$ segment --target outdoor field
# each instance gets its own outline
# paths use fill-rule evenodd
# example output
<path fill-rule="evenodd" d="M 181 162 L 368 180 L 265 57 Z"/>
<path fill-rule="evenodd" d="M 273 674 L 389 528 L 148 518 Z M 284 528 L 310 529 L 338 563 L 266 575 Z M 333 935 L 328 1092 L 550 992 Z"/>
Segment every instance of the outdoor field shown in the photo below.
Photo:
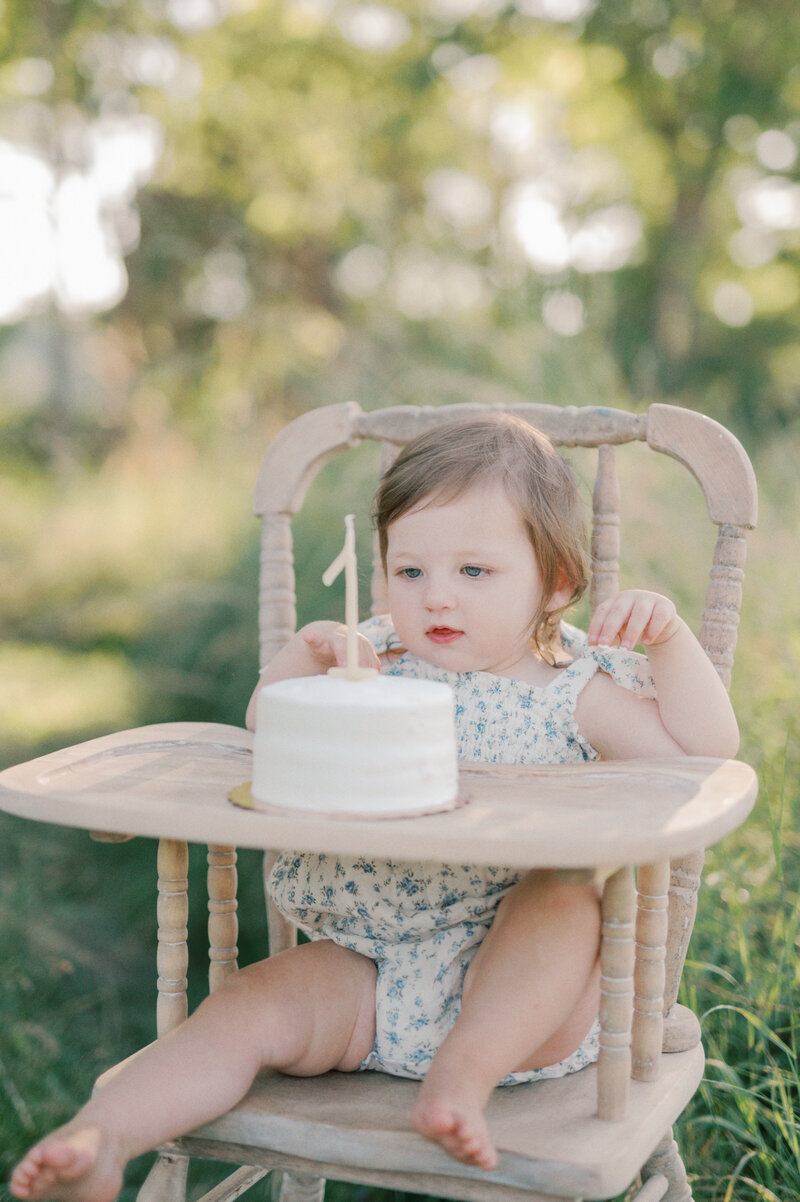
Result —
<path fill-rule="evenodd" d="M 702 1018 L 706 1077 L 676 1130 L 696 1202 L 792 1202 L 800 1196 L 800 1073 L 797 1012 L 800 929 L 800 556 L 800 8 L 747 0 L 400 0 L 384 3 L 316 0 L 0 0 L 0 768 L 108 732 L 165 720 L 242 724 L 257 672 L 258 530 L 251 504 L 260 457 L 286 422 L 315 407 L 355 400 L 364 409 L 463 402 L 601 405 L 642 414 L 653 401 L 692 408 L 728 426 L 752 457 L 760 490 L 760 526 L 749 534 L 742 615 L 731 694 L 742 734 L 739 757 L 757 769 L 761 789 L 751 820 L 708 852 L 681 999 Z M 0 813 L 0 1198 L 22 1152 L 84 1102 L 100 1072 L 155 1037 L 155 843 L 145 839 L 114 845 Z M 713 531 L 694 483 L 670 461 L 657 473 L 641 447 L 619 456 L 623 489 L 621 585 L 666 592 L 696 630 Z M 343 582 L 325 590 L 320 576 L 341 545 L 342 515 L 356 512 L 364 618 L 368 614 L 369 515 L 378 454 L 365 448 L 323 469 L 296 524 L 298 622 L 343 615 Z M 268 951 L 259 853 L 239 854 L 240 964 L 256 961 Z M 207 989 L 205 848 L 192 848 L 189 999 L 194 1007 Z M 328 1202 L 400 1202 L 381 1191 L 330 1183 Z M 132 1162 L 121 1199 L 132 1202 L 153 1158 Z M 213 1165 L 190 1179 L 193 1198 L 220 1176 Z M 593 458 L 570 455 L 589 496 Z M 585 601 L 570 620 L 586 622 Z"/>

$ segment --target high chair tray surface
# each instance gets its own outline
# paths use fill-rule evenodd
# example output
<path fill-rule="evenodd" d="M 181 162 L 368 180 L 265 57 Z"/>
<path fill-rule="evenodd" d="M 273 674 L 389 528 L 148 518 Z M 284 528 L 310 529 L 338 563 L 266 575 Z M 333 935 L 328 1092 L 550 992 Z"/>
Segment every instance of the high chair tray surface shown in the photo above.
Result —
<path fill-rule="evenodd" d="M 396 819 L 337 819 L 318 814 L 245 810 L 230 804 L 229 791 L 252 777 L 252 734 L 235 726 L 200 723 L 170 723 L 132 729 L 79 744 L 4 770 L 0 775 L 0 809 L 20 817 L 112 834 L 137 835 L 252 848 L 289 848 L 337 854 L 439 859 L 514 866 L 577 868 L 644 863 L 685 854 L 709 845 L 739 826 L 753 806 L 757 790 L 755 771 L 740 761 L 690 757 L 551 766 L 463 764 L 459 773 L 459 806 L 448 812 Z"/>

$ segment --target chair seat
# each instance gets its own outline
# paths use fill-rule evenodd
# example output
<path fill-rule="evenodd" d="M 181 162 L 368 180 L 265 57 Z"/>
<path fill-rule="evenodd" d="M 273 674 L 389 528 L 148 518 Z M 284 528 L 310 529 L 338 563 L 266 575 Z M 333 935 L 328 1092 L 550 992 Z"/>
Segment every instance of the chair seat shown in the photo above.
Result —
<path fill-rule="evenodd" d="M 419 1084 L 375 1072 L 352 1074 L 334 1073 L 303 1079 L 272 1073 L 261 1074 L 244 1100 L 225 1115 L 170 1146 L 187 1154 L 249 1165 L 293 1169 L 335 1179 L 463 1199 L 484 1199 L 486 1185 L 491 1181 L 494 1196 L 532 1201 L 536 1191 L 546 1198 L 610 1199 L 624 1190 L 689 1101 L 701 1080 L 704 1063 L 702 1046 L 663 1056 L 660 1078 L 654 1083 L 632 1082 L 628 1118 L 614 1123 L 596 1119 L 596 1066 L 592 1066 L 564 1078 L 496 1089 L 488 1106 L 488 1122 L 501 1158 L 497 1171 L 489 1173 L 462 1165 L 414 1131 L 409 1117 Z"/>

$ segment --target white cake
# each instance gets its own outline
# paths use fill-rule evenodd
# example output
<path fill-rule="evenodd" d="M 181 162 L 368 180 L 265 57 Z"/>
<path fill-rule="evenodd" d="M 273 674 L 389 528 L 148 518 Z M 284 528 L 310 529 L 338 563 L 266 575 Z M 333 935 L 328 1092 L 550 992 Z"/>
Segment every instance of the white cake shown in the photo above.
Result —
<path fill-rule="evenodd" d="M 458 791 L 453 692 L 443 683 L 382 676 L 356 681 L 320 675 L 282 681 L 263 687 L 258 698 L 251 793 L 255 807 L 278 807 L 338 816 L 359 815 L 381 817 L 429 812 L 452 807 Z"/>

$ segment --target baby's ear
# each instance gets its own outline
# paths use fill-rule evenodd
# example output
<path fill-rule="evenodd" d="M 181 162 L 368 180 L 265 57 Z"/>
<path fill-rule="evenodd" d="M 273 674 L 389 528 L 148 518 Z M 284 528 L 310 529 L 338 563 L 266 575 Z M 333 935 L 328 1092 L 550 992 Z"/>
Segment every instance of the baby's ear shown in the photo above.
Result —
<path fill-rule="evenodd" d="M 562 564 L 558 570 L 556 580 L 556 587 L 548 602 L 548 609 L 552 611 L 558 610 L 566 606 L 571 599 L 574 591 L 574 586 Z"/>

